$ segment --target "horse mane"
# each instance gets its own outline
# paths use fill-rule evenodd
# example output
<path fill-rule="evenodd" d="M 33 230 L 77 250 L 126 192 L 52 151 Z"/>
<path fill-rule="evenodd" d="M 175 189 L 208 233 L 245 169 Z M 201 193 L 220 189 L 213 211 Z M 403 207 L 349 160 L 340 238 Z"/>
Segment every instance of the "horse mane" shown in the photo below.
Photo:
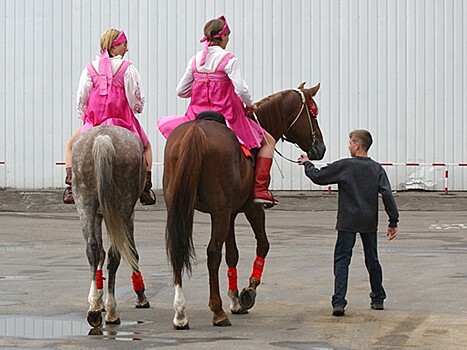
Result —
<path fill-rule="evenodd" d="M 257 108 L 256 112 L 261 122 L 261 126 L 268 130 L 269 133 L 274 136 L 281 136 L 285 129 L 285 121 L 283 118 L 282 104 L 283 102 L 283 94 L 291 90 L 287 90 L 285 91 L 276 93 L 268 96 L 264 98 L 257 102 Z"/>

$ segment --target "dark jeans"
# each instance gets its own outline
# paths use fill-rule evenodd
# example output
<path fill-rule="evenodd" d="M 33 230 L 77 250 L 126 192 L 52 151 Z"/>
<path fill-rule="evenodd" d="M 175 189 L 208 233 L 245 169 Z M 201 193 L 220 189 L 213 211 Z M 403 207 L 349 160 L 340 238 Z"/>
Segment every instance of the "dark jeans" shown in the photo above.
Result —
<path fill-rule="evenodd" d="M 351 260 L 352 252 L 356 239 L 356 232 L 348 232 L 338 231 L 334 254 L 334 273 L 335 279 L 334 294 L 332 298 L 332 306 L 346 306 L 347 302 L 345 298 L 347 292 L 349 267 Z M 377 235 L 375 231 L 374 233 L 360 233 L 361 240 L 363 245 L 365 258 L 365 264 L 369 274 L 371 293 L 370 292 L 371 303 L 382 303 L 386 297 L 385 291 L 382 285 L 382 269 L 378 259 L 377 246 Z"/>

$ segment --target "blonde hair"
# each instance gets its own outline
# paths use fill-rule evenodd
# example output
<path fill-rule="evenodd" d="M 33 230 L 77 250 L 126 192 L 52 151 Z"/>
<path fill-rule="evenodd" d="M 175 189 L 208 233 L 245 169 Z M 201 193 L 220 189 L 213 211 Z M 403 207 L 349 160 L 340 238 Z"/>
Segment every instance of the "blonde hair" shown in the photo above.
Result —
<path fill-rule="evenodd" d="M 225 24 L 225 22 L 221 19 L 212 19 L 205 24 L 204 29 L 204 35 L 208 41 L 213 42 L 214 44 L 218 44 L 223 40 L 220 38 L 214 38 L 214 36 L 220 32 L 223 28 Z"/>
<path fill-rule="evenodd" d="M 111 56 L 110 51 L 113 41 L 117 38 L 120 33 L 120 31 L 112 28 L 107 30 L 101 34 L 100 42 L 101 54 L 106 48 L 109 53 L 110 57 Z"/>
<path fill-rule="evenodd" d="M 361 129 L 357 130 L 354 130 L 349 133 L 349 138 L 359 143 L 362 149 L 366 151 L 368 151 L 371 146 L 373 142 L 372 136 L 371 135 L 369 131 Z"/>

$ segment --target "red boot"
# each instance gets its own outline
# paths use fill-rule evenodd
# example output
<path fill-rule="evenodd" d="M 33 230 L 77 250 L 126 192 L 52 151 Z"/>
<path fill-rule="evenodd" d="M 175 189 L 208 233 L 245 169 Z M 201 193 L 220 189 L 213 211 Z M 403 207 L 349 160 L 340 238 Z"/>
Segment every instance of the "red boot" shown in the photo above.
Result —
<path fill-rule="evenodd" d="M 68 185 L 65 190 L 63 194 L 63 202 L 66 204 L 75 204 L 71 186 L 72 184 L 72 170 L 71 166 L 66 168 L 66 173 L 65 184 L 67 184 Z"/>
<path fill-rule="evenodd" d="M 255 173 L 255 177 L 253 193 L 253 201 L 256 203 L 261 203 L 267 205 L 273 205 L 279 202 L 271 195 L 271 194 L 268 190 L 270 169 L 272 165 L 272 158 L 258 157 L 256 160 Z"/>

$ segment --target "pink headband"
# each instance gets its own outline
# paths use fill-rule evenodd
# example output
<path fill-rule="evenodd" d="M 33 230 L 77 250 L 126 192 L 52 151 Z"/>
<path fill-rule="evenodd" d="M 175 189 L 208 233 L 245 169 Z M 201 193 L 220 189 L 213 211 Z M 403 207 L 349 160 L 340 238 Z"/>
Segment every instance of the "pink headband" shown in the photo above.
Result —
<path fill-rule="evenodd" d="M 218 39 L 219 39 L 226 35 L 230 32 L 230 28 L 229 28 L 228 24 L 224 15 L 221 15 L 218 19 L 222 20 L 224 21 L 224 25 L 221 31 L 217 34 L 212 37 Z"/>
<path fill-rule="evenodd" d="M 114 41 L 113 41 L 111 46 L 113 47 L 125 42 L 127 42 L 127 37 L 125 35 L 124 31 L 122 30 Z"/>
<path fill-rule="evenodd" d="M 212 41 L 208 40 L 205 35 L 204 37 L 200 39 L 201 44 L 202 43 L 204 42 L 204 46 L 202 55 L 200 63 L 201 66 L 205 64 L 208 50 L 208 48 L 212 43 Z M 221 16 L 217 18 L 224 21 L 224 25 L 221 31 L 215 35 L 214 34 L 213 38 L 218 39 L 220 39 L 229 33 L 230 31 L 228 24 L 224 15 L 221 15 Z"/>

